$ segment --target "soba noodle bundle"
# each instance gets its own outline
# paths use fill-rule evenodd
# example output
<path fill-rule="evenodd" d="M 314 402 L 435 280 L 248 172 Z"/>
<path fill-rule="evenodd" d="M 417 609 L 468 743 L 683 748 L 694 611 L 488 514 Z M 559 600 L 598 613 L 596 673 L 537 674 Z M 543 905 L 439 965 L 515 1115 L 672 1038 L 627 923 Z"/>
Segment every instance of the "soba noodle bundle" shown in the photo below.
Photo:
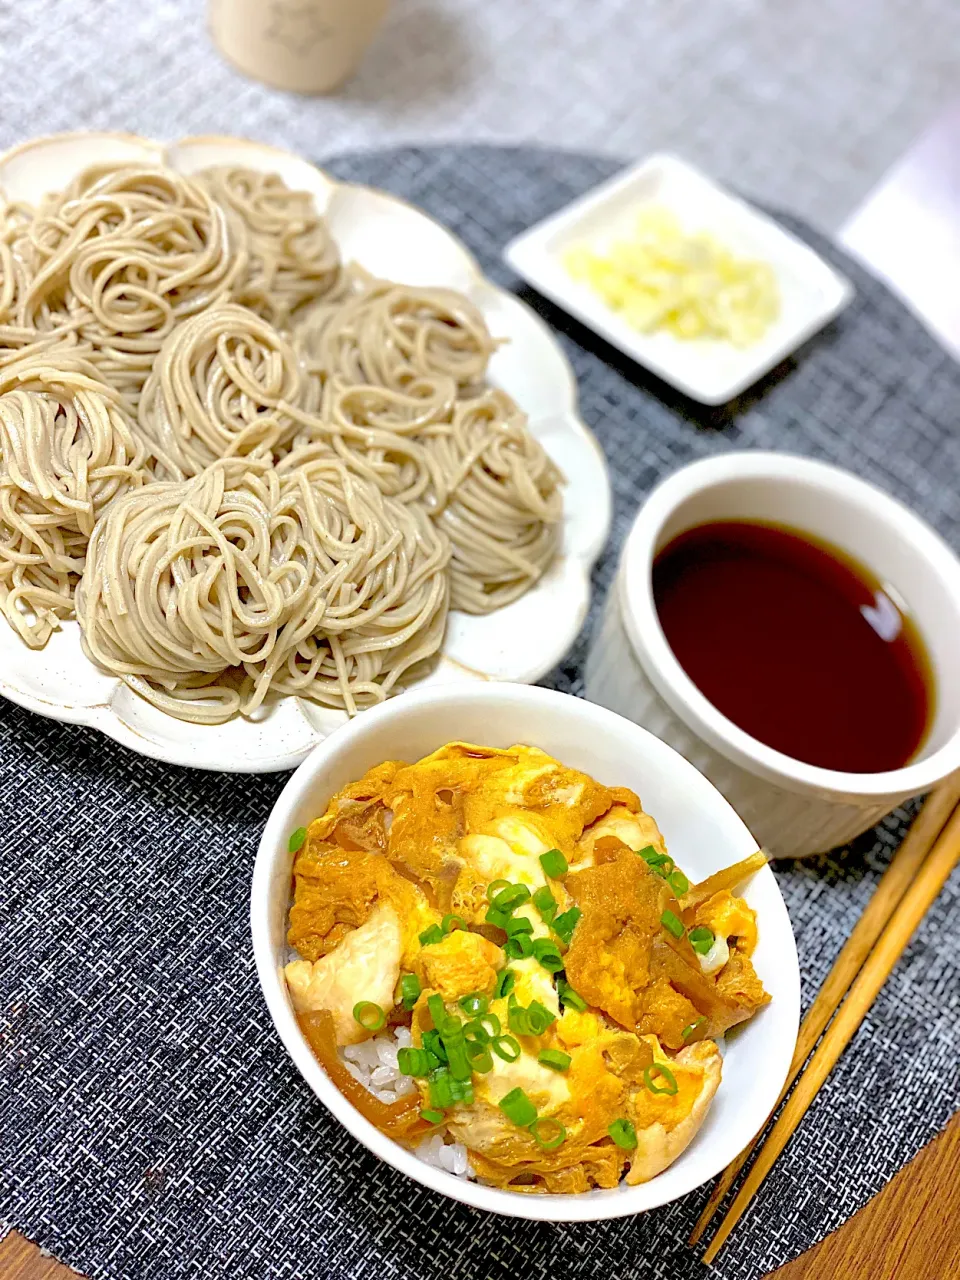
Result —
<path fill-rule="evenodd" d="M 73 615 L 73 590 L 83 569 L 88 541 L 98 515 L 118 494 L 141 483 L 144 454 L 121 407 L 120 397 L 100 383 L 89 365 L 61 354 L 54 365 L 37 357 L 9 366 L 0 377 L 0 609 L 27 644 L 40 649 L 63 618 Z"/>
<path fill-rule="evenodd" d="M 443 493 L 439 503 L 438 525 L 451 540 L 451 606 L 472 614 L 486 614 L 519 598 L 539 580 L 558 550 L 562 521 L 561 473 L 529 431 L 516 405 L 503 392 L 491 391 L 473 400 L 458 403 L 449 424 L 432 428 L 427 447 L 442 477 Z"/>
<path fill-rule="evenodd" d="M 89 169 L 33 209 L 14 204 L 0 209 L 0 609 L 27 643 L 38 648 L 75 608 L 86 653 L 155 705 L 190 722 L 211 724 L 256 713 L 268 696 L 295 695 L 351 712 L 385 696 L 442 645 L 449 605 L 482 614 L 514 600 L 538 580 L 558 548 L 561 509 L 558 474 L 509 397 L 486 387 L 487 366 L 496 346 L 477 307 L 455 291 L 399 285 L 340 262 L 338 250 L 308 193 L 289 190 L 279 177 L 230 166 L 187 177 L 164 167 L 136 164 Z"/>
<path fill-rule="evenodd" d="M 451 547 L 418 505 L 403 505 L 383 497 L 376 487 L 361 480 L 315 445 L 290 453 L 277 467 L 281 478 L 281 502 L 276 515 L 284 515 L 312 546 L 319 573 L 314 589 L 326 603 L 319 628 L 311 621 L 301 624 L 295 648 L 290 647 L 282 664 L 274 662 L 270 686 L 278 693 L 295 694 L 350 711 L 383 699 L 407 674 L 437 653 L 443 643 L 449 600 L 447 569 Z"/>
<path fill-rule="evenodd" d="M 195 475 L 220 458 L 283 449 L 301 425 L 284 407 L 287 403 L 311 410 L 319 397 L 316 382 L 303 369 L 292 346 L 274 328 L 249 309 L 225 303 L 186 320 L 170 334 L 145 385 L 138 409 L 139 428 L 160 461 L 159 478 L 180 478 Z"/>
<path fill-rule="evenodd" d="M 19 205 L 6 205 L 0 214 L 0 325 L 15 325 L 18 318 L 20 303 L 25 293 L 30 276 L 30 270 L 24 259 L 24 230 L 31 217 L 30 211 Z"/>
<path fill-rule="evenodd" d="M 487 365 L 497 345 L 488 332 L 483 316 L 465 296 L 445 288 L 420 288 L 356 275 L 355 292 L 301 335 L 321 372 L 347 385 L 368 384 L 407 394 L 412 382 L 423 388 L 434 382 L 445 396 L 451 379 L 460 395 L 482 385 Z"/>
<path fill-rule="evenodd" d="M 252 715 L 269 692 L 294 693 L 349 711 L 383 698 L 410 667 L 435 654 L 442 641 L 447 606 L 446 545 L 420 512 L 391 503 L 320 450 L 308 449 L 278 469 L 261 458 L 220 461 L 185 482 L 157 482 L 113 502 L 95 529 L 77 599 L 84 646 L 91 658 L 164 711 L 195 723 L 221 723 L 238 712 Z"/>
<path fill-rule="evenodd" d="M 214 167 L 196 175 L 216 202 L 242 225 L 249 255 L 246 272 L 233 287 L 233 300 L 253 310 L 280 330 L 290 326 L 297 308 L 328 295 L 338 284 L 340 256 L 323 219 L 318 216 L 310 192 L 292 190 L 276 175 L 238 167 Z"/>
<path fill-rule="evenodd" d="M 226 214 L 201 186 L 170 169 L 141 166 L 100 167 L 83 173 L 62 196 L 46 198 L 17 241 L 30 277 L 18 307 L 18 324 L 43 332 L 68 327 L 92 345 L 99 373 L 134 404 L 162 343 L 175 324 L 227 297 L 233 281 L 246 270 L 246 246 L 228 233 Z"/>
<path fill-rule="evenodd" d="M 345 387 L 329 381 L 323 388 L 322 402 L 319 414 L 291 411 L 301 425 L 296 440 L 297 444 L 323 443 L 355 473 L 374 483 L 384 495 L 405 503 L 424 501 L 428 506 L 436 505 L 436 495 L 445 491 L 440 470 L 418 436 L 425 426 L 436 421 L 439 415 L 432 406 L 419 418 L 414 417 L 391 425 L 391 414 L 397 393 L 368 385 Z M 452 394 L 446 413 L 453 412 L 455 398 Z"/>

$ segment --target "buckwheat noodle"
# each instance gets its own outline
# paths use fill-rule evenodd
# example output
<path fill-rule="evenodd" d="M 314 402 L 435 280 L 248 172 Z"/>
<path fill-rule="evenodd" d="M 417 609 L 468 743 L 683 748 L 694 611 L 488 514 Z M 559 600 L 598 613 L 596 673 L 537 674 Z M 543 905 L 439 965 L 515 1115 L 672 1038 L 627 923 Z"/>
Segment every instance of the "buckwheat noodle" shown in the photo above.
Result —
<path fill-rule="evenodd" d="M 233 297 L 279 329 L 290 327 L 299 308 L 322 298 L 336 288 L 340 273 L 339 253 L 323 219 L 317 215 L 310 192 L 291 190 L 276 174 L 266 174 L 239 167 L 220 166 L 204 170 L 196 178 L 226 212 L 234 228 L 239 221 L 248 248 L 249 258 L 245 277 L 234 287 Z"/>
<path fill-rule="evenodd" d="M 313 406 L 318 398 L 319 386 L 302 367 L 292 346 L 270 325 L 248 309 L 234 304 L 222 304 L 205 310 L 174 328 L 161 348 L 153 370 L 144 387 L 138 409 L 139 428 L 159 458 L 162 478 L 180 478 L 195 475 L 220 458 L 255 452 L 282 452 L 299 427 L 284 405 Z"/>
<path fill-rule="evenodd" d="M 228 296 L 231 285 L 247 271 L 247 245 L 228 234 L 226 213 L 199 184 L 169 169 L 139 166 L 89 169 L 60 196 L 47 196 L 15 245 L 30 275 L 18 308 L 18 324 L 41 332 L 69 328 L 93 348 L 93 360 L 103 377 L 134 405 L 164 340 L 176 323 Z"/>
<path fill-rule="evenodd" d="M 267 699 L 290 694 L 351 713 L 381 699 L 425 668 L 442 646 L 449 607 L 484 614 L 512 602 L 538 581 L 559 551 L 562 477 L 508 396 L 487 386 L 487 367 L 497 348 L 476 305 L 454 290 L 397 284 L 345 263 L 310 194 L 292 190 L 277 176 L 228 165 L 187 177 L 158 164 L 96 166 L 36 205 L 0 208 L 0 609 L 27 644 L 40 648 L 63 620 L 76 615 L 87 656 L 164 712 L 201 725 L 259 714 Z"/>
<path fill-rule="evenodd" d="M 73 609 L 73 591 L 84 566 L 87 543 L 99 515 L 118 494 L 142 483 L 144 453 L 121 406 L 120 396 L 102 385 L 89 365 L 60 356 L 54 367 L 37 356 L 9 366 L 0 376 L 0 609 L 27 645 L 40 649 Z"/>
<path fill-rule="evenodd" d="M 220 724 L 238 713 L 253 715 L 268 692 L 297 694 L 350 712 L 383 698 L 409 668 L 435 654 L 442 643 L 448 596 L 445 568 L 450 549 L 420 510 L 391 502 L 324 452 L 309 448 L 301 460 L 292 455 L 278 468 L 265 459 L 224 459 L 184 482 L 156 482 L 115 501 L 95 528 L 77 601 L 84 646 L 90 657 L 163 711 L 197 723 Z"/>
<path fill-rule="evenodd" d="M 426 447 L 440 472 L 444 489 L 438 503 L 438 524 L 452 544 L 451 577 L 451 606 L 472 614 L 484 614 L 518 599 L 538 581 L 558 550 L 562 515 L 561 473 L 527 429 L 523 416 L 509 397 L 500 391 L 489 391 L 478 397 L 458 403 L 449 421 L 433 428 Z"/>

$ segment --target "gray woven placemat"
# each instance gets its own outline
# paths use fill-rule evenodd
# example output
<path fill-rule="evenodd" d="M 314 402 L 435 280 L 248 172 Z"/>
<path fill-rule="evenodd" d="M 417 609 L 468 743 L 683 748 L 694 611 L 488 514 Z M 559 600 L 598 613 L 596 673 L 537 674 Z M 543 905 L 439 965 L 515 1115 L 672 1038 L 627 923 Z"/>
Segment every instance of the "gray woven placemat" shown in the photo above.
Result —
<path fill-rule="evenodd" d="M 285 1056 L 261 1002 L 250 956 L 247 917 L 248 879 L 261 826 L 284 778 L 203 775 L 141 759 L 89 731 L 48 722 L 0 703 L 0 1222 L 18 1228 L 94 1279 L 202 1277 L 206 1280 L 446 1278 L 453 1280 L 600 1276 L 676 1280 L 704 1274 L 684 1244 L 707 1189 L 642 1218 L 568 1228 L 491 1218 L 426 1192 L 367 1154 L 314 1099 Z M 761 388 L 729 411 L 702 411 L 674 396 L 546 304 L 537 304 L 557 327 L 580 382 L 582 412 L 607 451 L 616 497 L 614 537 L 596 572 L 597 601 L 610 580 L 619 543 L 640 500 L 659 477 L 693 458 L 739 446 L 788 449 L 837 461 L 907 500 L 956 544 L 960 533 L 960 369 L 882 287 L 800 226 L 799 232 L 852 276 L 859 294 L 851 310 Z M 960 877 L 953 877 L 719 1263 L 725 1280 L 752 1280 L 808 1247 L 858 1209 L 960 1107 L 960 979 L 954 933 Z M 535 150 L 444 148 L 341 157 L 327 166 L 340 176 L 389 188 L 426 208 L 461 234 L 493 276 L 515 286 L 497 258 L 506 239 L 612 172 L 612 162 Z M 777 869 L 797 935 L 806 1001 L 820 984 L 904 831 L 911 812 L 902 810 L 851 849 L 828 859 Z M 547 684 L 578 693 L 584 639 Z"/>

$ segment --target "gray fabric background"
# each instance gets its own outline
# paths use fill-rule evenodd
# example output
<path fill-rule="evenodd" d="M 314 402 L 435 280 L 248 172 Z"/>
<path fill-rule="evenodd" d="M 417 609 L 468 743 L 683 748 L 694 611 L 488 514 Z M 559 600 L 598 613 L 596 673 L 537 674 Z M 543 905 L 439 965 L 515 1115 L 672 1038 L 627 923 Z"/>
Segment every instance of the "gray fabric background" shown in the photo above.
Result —
<path fill-rule="evenodd" d="M 556 1278 L 681 1280 L 705 1274 L 684 1243 L 708 1189 L 641 1218 L 569 1228 L 489 1218 L 420 1189 L 363 1151 L 316 1102 L 287 1060 L 259 998 L 249 948 L 246 893 L 259 831 L 284 778 L 204 775 L 138 758 L 88 730 L 47 722 L 0 703 L 0 1222 L 20 1229 L 95 1280 L 314 1280 Z M 610 579 L 620 541 L 638 504 L 656 479 L 694 458 L 740 446 L 791 450 L 839 462 L 907 500 L 957 545 L 960 533 L 960 448 L 955 426 L 960 370 L 892 296 L 816 237 L 784 218 L 854 279 L 859 295 L 849 311 L 749 396 L 722 410 L 704 411 L 678 398 L 547 304 L 531 299 L 557 327 L 580 382 L 582 413 L 606 449 L 617 498 L 613 540 L 596 571 L 596 605 Z M 726 1280 L 752 1280 L 808 1247 L 858 1209 L 960 1107 L 960 988 L 955 934 L 960 878 L 954 875 L 725 1252 L 715 1273 Z M 343 177 L 391 188 L 453 226 L 498 280 L 516 285 L 497 258 L 506 239 L 613 171 L 613 162 L 578 155 L 478 147 L 388 152 L 333 160 L 326 167 Z M 829 858 L 776 868 L 796 931 L 807 1003 L 825 975 L 902 835 L 913 810 L 904 810 L 852 847 Z M 578 693 L 584 638 L 547 684 Z"/>
<path fill-rule="evenodd" d="M 944 0 L 587 0 L 395 0 L 357 75 L 334 96 L 310 99 L 269 89 L 242 76 L 221 58 L 205 31 L 205 0 L 0 0 L 0 147 L 38 134 L 79 128 L 120 129 L 168 139 L 189 133 L 239 133 L 312 155 L 407 143 L 458 142 L 540 143 L 638 159 L 654 149 L 675 149 L 728 183 L 834 231 L 956 90 L 960 53 L 960 4 Z M 303 0 L 262 0 L 263 8 L 296 10 Z"/>

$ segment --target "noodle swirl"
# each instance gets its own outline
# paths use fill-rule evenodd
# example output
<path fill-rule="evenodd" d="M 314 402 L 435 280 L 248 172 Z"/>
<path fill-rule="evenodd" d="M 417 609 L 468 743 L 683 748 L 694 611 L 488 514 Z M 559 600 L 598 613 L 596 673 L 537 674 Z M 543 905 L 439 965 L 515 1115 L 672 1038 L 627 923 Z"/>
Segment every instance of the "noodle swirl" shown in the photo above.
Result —
<path fill-rule="evenodd" d="M 33 208 L 12 204 L 0 211 L 0 609 L 27 644 L 38 648 L 75 611 L 86 655 L 160 710 L 195 724 L 219 724 L 238 714 L 256 717 L 269 699 L 286 695 L 354 713 L 411 679 L 441 650 L 449 607 L 483 614 L 515 600 L 543 575 L 559 548 L 562 478 L 508 396 L 486 386 L 487 367 L 497 345 L 474 303 L 452 290 L 396 284 L 340 261 L 338 248 L 308 193 L 291 190 L 277 177 L 234 166 L 211 168 L 189 178 L 160 165 L 95 166 Z"/>
<path fill-rule="evenodd" d="M 293 347 L 265 321 L 246 308 L 227 303 L 189 318 L 169 335 L 143 391 L 138 411 L 139 428 L 155 451 L 166 479 L 195 475 L 220 458 L 260 451 L 282 450 L 298 430 L 298 421 L 286 408 L 287 403 L 311 408 L 317 401 L 317 385 L 302 368 Z"/>
<path fill-rule="evenodd" d="M 196 723 L 221 723 L 238 712 L 253 714 L 269 691 L 298 694 L 349 711 L 383 698 L 410 667 L 434 654 L 442 642 L 448 598 L 445 570 L 449 549 L 417 509 L 394 505 L 323 452 L 309 447 L 303 456 L 275 469 L 264 459 L 228 459 L 183 482 L 156 482 L 113 503 L 94 531 L 77 600 L 84 645 L 89 655 L 160 709 Z"/>
<path fill-rule="evenodd" d="M 73 590 L 84 565 L 87 543 L 97 517 L 118 494 L 141 483 L 144 454 L 120 405 L 119 396 L 101 384 L 88 364 L 59 355 L 55 366 L 35 357 L 7 367 L 0 376 L 0 607 L 11 624 L 30 647 L 41 648 L 62 619 L 73 614 Z"/>
<path fill-rule="evenodd" d="M 232 221 L 241 223 L 249 254 L 246 272 L 233 287 L 232 297 L 281 330 L 289 327 L 298 308 L 330 293 L 339 282 L 339 252 L 323 220 L 317 215 L 310 192 L 292 190 L 277 176 L 239 167 L 207 168 L 196 177 L 220 206 L 227 210 Z"/>
<path fill-rule="evenodd" d="M 450 539 L 453 549 L 450 570 L 452 607 L 474 614 L 486 614 L 519 598 L 537 582 L 558 552 L 562 516 L 561 473 L 526 427 L 522 416 L 506 394 L 494 391 L 458 405 L 449 423 L 433 428 L 427 447 L 443 477 L 443 492 L 438 499 L 438 525 Z"/>
<path fill-rule="evenodd" d="M 178 321 L 200 312 L 228 295 L 233 280 L 246 269 L 247 249 L 228 234 L 226 214 L 198 184 L 171 170 L 139 166 L 100 167 L 86 172 L 60 198 L 48 197 L 25 228 L 21 242 L 31 274 L 18 310 L 18 323 L 40 331 L 70 327 L 92 345 L 100 373 L 134 402 L 167 334 Z"/>

